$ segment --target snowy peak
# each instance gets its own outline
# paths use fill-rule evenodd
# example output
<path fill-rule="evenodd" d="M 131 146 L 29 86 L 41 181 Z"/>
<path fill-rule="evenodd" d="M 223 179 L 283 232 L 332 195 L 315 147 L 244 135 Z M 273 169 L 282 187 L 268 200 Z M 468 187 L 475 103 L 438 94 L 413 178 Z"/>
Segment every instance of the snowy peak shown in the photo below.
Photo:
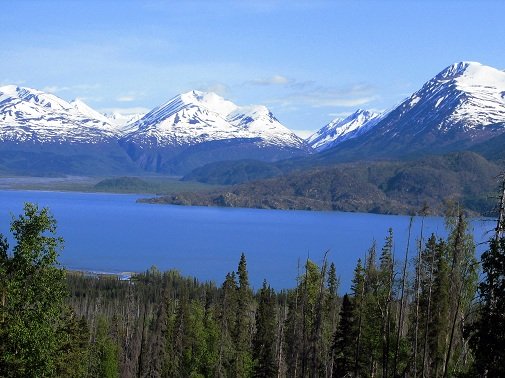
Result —
<path fill-rule="evenodd" d="M 228 114 L 235 110 L 236 110 L 237 106 L 235 104 L 212 92 L 204 92 L 194 90 L 180 95 L 181 100 L 188 105 L 192 105 L 197 106 L 208 109 L 210 111 L 223 115 Z"/>
<path fill-rule="evenodd" d="M 69 103 L 54 95 L 33 89 L 10 85 L 0 88 L 0 141 L 51 143 L 73 142 L 91 144 L 109 141 L 117 135 L 117 128 L 110 123 L 106 117 L 95 111 L 79 100 Z"/>
<path fill-rule="evenodd" d="M 3 105 L 9 103 L 18 103 L 23 102 L 26 106 L 31 108 L 42 107 L 49 110 L 62 111 L 67 110 L 69 106 L 67 102 L 51 94 L 34 89 L 25 87 L 21 87 L 13 85 L 6 86 L 0 87 L 0 103 Z"/>
<path fill-rule="evenodd" d="M 458 62 L 449 66 L 439 73 L 435 78 L 439 80 L 448 79 L 453 79 L 458 77 L 462 75 L 469 69 L 473 70 L 479 67 L 483 67 L 483 65 L 477 62 Z"/>
<path fill-rule="evenodd" d="M 158 146 L 177 146 L 192 145 L 204 142 L 238 138 L 243 139 L 252 139 L 259 138 L 259 143 L 263 145 L 276 145 L 281 147 L 300 148 L 306 148 L 304 141 L 280 123 L 265 106 L 238 106 L 216 94 L 211 92 L 190 91 L 174 97 L 164 104 L 154 109 L 133 125 L 127 139 L 141 145 Z"/>
<path fill-rule="evenodd" d="M 110 123 L 119 127 L 123 129 L 129 127 L 129 125 L 139 120 L 146 115 L 143 113 L 136 113 L 122 114 L 118 112 L 112 112 L 114 113 L 110 113 L 104 114 L 108 121 Z"/>
<path fill-rule="evenodd" d="M 376 119 L 372 128 L 353 142 L 340 145 L 334 150 L 334 155 L 345 156 L 346 159 L 361 158 L 416 156 L 429 153 L 444 153 L 463 150 L 492 139 L 505 133 L 505 72 L 476 62 L 458 62 L 445 68 L 399 105 Z"/>
<path fill-rule="evenodd" d="M 505 72 L 496 69 L 476 62 L 460 62 L 452 65 L 443 70 L 409 98 L 399 106 L 403 118 L 415 115 L 417 127 L 420 131 L 429 127 L 444 131 L 448 131 L 457 127 L 467 130 L 489 125 L 505 122 Z"/>
<path fill-rule="evenodd" d="M 236 109 L 236 105 L 213 93 L 207 93 L 196 91 L 192 91 L 173 97 L 172 99 L 149 112 L 139 122 L 139 129 L 145 129 L 159 125 L 166 128 L 173 123 L 177 124 L 183 119 L 187 119 L 189 123 L 194 124 L 202 122 L 205 123 L 206 119 L 214 121 L 214 118 L 223 118 L 232 111 Z"/>
<path fill-rule="evenodd" d="M 106 116 L 96 111 L 90 107 L 81 100 L 80 99 L 76 99 L 70 103 L 71 107 L 78 113 L 90 118 L 90 119 L 99 120 L 105 123 L 110 123 L 110 119 Z"/>
<path fill-rule="evenodd" d="M 357 111 L 345 118 L 336 118 L 315 133 L 307 139 L 307 143 L 312 147 L 318 151 L 321 151 L 335 146 L 343 141 L 355 138 L 371 130 L 378 122 L 381 114 L 365 110 L 359 109 Z"/>

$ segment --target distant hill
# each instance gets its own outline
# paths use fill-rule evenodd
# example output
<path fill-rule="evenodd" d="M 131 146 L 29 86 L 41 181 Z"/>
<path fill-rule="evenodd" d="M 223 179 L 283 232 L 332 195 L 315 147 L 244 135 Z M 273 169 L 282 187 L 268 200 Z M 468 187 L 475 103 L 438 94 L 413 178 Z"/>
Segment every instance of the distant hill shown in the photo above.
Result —
<path fill-rule="evenodd" d="M 343 163 L 327 167 L 320 167 L 299 171 L 268 179 L 255 181 L 206 193 L 183 193 L 151 199 L 150 202 L 190 205 L 265 208 L 282 209 L 331 210 L 402 214 L 417 212 L 423 207 L 427 205 L 431 214 L 442 214 L 447 200 L 458 201 L 474 214 L 487 214 L 495 201 L 492 197 L 497 187 L 496 177 L 500 171 L 499 166 L 472 152 L 463 152 L 440 156 L 431 156 L 411 161 L 390 161 Z"/>

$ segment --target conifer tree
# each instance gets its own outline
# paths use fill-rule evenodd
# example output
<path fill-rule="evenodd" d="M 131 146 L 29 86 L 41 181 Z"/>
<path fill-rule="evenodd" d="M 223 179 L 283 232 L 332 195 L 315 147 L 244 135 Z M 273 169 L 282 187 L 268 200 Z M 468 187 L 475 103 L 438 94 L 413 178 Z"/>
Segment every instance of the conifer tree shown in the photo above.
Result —
<path fill-rule="evenodd" d="M 449 274 L 449 289 L 450 321 L 449 338 L 446 353 L 443 372 L 444 377 L 455 374 L 459 371 L 464 370 L 465 366 L 455 367 L 455 362 L 459 360 L 461 355 L 466 353 L 466 343 L 462 332 L 464 323 L 465 315 L 469 312 L 477 287 L 477 281 L 478 277 L 477 270 L 478 266 L 475 257 L 475 244 L 473 240 L 473 235 L 469 232 L 467 219 L 463 211 L 459 206 L 450 207 L 446 218 L 446 222 L 449 233 L 447 244 L 448 255 L 450 263 Z"/>
<path fill-rule="evenodd" d="M 240 377 L 249 375 L 252 368 L 252 357 L 250 351 L 251 347 L 252 325 L 252 291 L 249 285 L 249 281 L 245 254 L 242 252 L 237 271 L 238 280 L 237 295 L 237 308 L 235 328 L 235 339 L 236 353 L 235 370 L 236 376 Z"/>
<path fill-rule="evenodd" d="M 275 347 L 276 343 L 276 319 L 275 294 L 265 280 L 258 296 L 258 308 L 256 312 L 256 331 L 253 340 L 253 349 L 252 349 L 254 364 L 253 377 L 276 377 L 277 375 Z"/>
<path fill-rule="evenodd" d="M 393 234 L 392 229 L 389 229 L 385 244 L 382 249 L 380 258 L 379 277 L 379 285 L 377 293 L 377 299 L 378 309 L 382 318 L 382 369 L 384 378 L 389 376 L 390 355 L 392 344 L 391 336 L 394 323 L 392 317 L 392 305 L 394 285 L 394 269 L 393 246 Z"/>
<path fill-rule="evenodd" d="M 361 259 L 358 259 L 357 265 L 354 271 L 354 275 L 351 288 L 354 307 L 354 312 L 353 316 L 356 339 L 355 347 L 353 352 L 354 362 L 353 368 L 354 376 L 359 376 L 360 372 L 361 362 L 362 339 L 363 321 L 364 314 L 363 313 L 365 293 L 365 271 L 362 265 Z"/>
<path fill-rule="evenodd" d="M 443 369 L 444 359 L 446 352 L 446 340 L 448 339 L 449 317 L 449 285 L 449 264 L 446 252 L 446 243 L 442 241 L 436 250 L 437 254 L 435 258 L 436 263 L 434 275 L 432 302 L 432 307 L 429 314 L 430 319 L 427 330 L 428 345 L 430 353 L 430 365 L 429 369 L 426 373 L 435 377 L 441 376 Z"/>
<path fill-rule="evenodd" d="M 478 319 L 472 326 L 471 346 L 475 354 L 475 371 L 482 377 L 497 377 L 501 375 L 505 372 L 505 259 L 505 237 L 491 239 L 489 243 L 489 248 L 482 256 L 482 261 L 483 279 L 479 285 L 479 292 L 480 306 L 478 310 Z"/>
<path fill-rule="evenodd" d="M 100 316 L 98 320 L 96 337 L 92 347 L 90 361 L 89 375 L 93 377 L 114 378 L 119 377 L 118 346 L 110 336 L 109 333 L 109 324 L 107 320 L 104 316 Z"/>
<path fill-rule="evenodd" d="M 353 373 L 354 367 L 354 354 L 356 337 L 355 333 L 356 331 L 354 317 L 354 308 L 350 298 L 347 294 L 344 294 L 340 315 L 340 321 L 337 330 L 335 334 L 333 347 L 334 351 L 334 357 L 335 361 L 333 367 L 333 377 L 348 377 Z"/>
<path fill-rule="evenodd" d="M 219 316 L 219 333 L 220 335 L 218 353 L 218 358 L 215 375 L 224 376 L 233 375 L 234 365 L 236 354 L 234 339 L 234 333 L 236 329 L 236 319 L 238 302 L 237 295 L 238 292 L 235 273 L 233 272 L 227 274 L 224 282 L 221 288 L 220 309 Z"/>
<path fill-rule="evenodd" d="M 324 307 L 324 317 L 322 337 L 323 341 L 323 346 L 324 348 L 321 354 L 328 357 L 324 359 L 325 363 L 324 370 L 326 376 L 329 376 L 331 371 L 333 370 L 334 356 L 333 340 L 338 321 L 339 301 L 337 290 L 338 290 L 339 282 L 336 271 L 335 265 L 332 261 L 328 270 L 327 287 L 327 292 Z"/>

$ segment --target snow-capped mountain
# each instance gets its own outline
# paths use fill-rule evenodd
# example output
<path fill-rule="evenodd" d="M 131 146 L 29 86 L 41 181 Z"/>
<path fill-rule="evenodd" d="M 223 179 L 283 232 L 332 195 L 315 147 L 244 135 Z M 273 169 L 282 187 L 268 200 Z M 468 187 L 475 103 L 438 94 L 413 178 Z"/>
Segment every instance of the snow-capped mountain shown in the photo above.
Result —
<path fill-rule="evenodd" d="M 214 93 L 191 91 L 177 96 L 148 113 L 142 118 L 129 126 L 129 131 L 120 142 L 132 159 L 145 169 L 179 174 L 188 172 L 196 167 L 216 161 L 227 160 L 251 159 L 271 161 L 309 153 L 311 148 L 300 138 L 280 123 L 265 106 L 240 107 Z"/>
<path fill-rule="evenodd" d="M 386 122 L 390 123 L 408 119 L 417 132 L 421 132 L 424 128 L 436 129 L 443 133 L 459 128 L 467 131 L 505 122 L 505 72 L 476 62 L 460 62 L 447 67 L 401 104 Z"/>
<path fill-rule="evenodd" d="M 342 143 L 327 152 L 351 161 L 357 158 L 395 157 L 462 150 L 474 145 L 496 137 L 505 132 L 505 72 L 474 62 L 460 62 L 447 67 L 400 104 L 386 114 L 381 115 L 371 130 L 347 143 Z"/>
<path fill-rule="evenodd" d="M 262 106 L 240 107 L 214 93 L 208 93 L 196 91 L 191 91 L 186 93 L 176 96 L 164 104 L 154 109 L 132 125 L 126 139 L 141 145 L 166 147 L 171 146 L 190 146 L 205 142 L 233 139 L 249 139 L 260 138 L 258 143 L 262 145 L 274 145 L 286 148 L 306 148 L 304 141 L 280 123 L 266 107 Z"/>
<path fill-rule="evenodd" d="M 118 128 L 110 123 L 106 117 L 95 111 L 79 99 L 69 103 L 54 95 L 33 89 L 8 85 L 0 88 L 0 141 L 9 141 L 19 143 L 27 142 L 44 143 L 79 143 L 94 144 L 109 141 L 118 137 Z"/>
<path fill-rule="evenodd" d="M 373 128 L 381 118 L 381 114 L 365 110 L 359 109 L 357 111 L 345 118 L 336 118 L 312 135 L 306 140 L 309 145 L 317 151 L 321 151 L 333 147 L 342 142 L 359 136 L 364 134 Z"/>
<path fill-rule="evenodd" d="M 240 107 L 215 94 L 192 91 L 178 96 L 144 115 L 101 114 L 78 99 L 70 102 L 35 89 L 12 86 L 0 87 L 0 154 L 7 156 L 22 156 L 21 163 L 9 160 L 17 166 L 29 167 L 39 162 L 51 173 L 63 170 L 75 173 L 84 166 L 86 171 L 97 169 L 106 172 L 116 169 L 122 171 L 135 168 L 180 174 L 211 161 L 242 159 L 274 160 L 308 153 L 310 149 L 303 140 L 279 123 L 279 122 L 265 106 Z"/>

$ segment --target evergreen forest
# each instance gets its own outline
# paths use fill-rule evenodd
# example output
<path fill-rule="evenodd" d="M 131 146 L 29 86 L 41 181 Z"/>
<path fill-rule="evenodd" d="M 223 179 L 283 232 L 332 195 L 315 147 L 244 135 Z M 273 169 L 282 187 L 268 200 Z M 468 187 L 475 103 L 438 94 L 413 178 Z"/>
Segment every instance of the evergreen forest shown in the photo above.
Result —
<path fill-rule="evenodd" d="M 27 203 L 22 214 L 12 219 L 10 231 L 12 238 L 0 237 L 0 377 L 500 377 L 505 370 L 505 242 L 502 198 L 497 226 L 480 261 L 476 259 L 475 246 L 465 213 L 454 205 L 446 214 L 447 238 L 429 235 L 410 241 L 404 252 L 394 254 L 394 233 L 391 229 L 382 242 L 371 245 L 364 259 L 357 260 L 350 292 L 340 295 L 338 267 L 324 259 L 320 266 L 309 259 L 300 264 L 296 287 L 279 291 L 272 289 L 266 279 L 259 291 L 252 290 L 249 280 L 245 254 L 219 284 L 182 276 L 176 271 L 161 272 L 155 267 L 124 281 L 112 276 L 66 271 L 57 263 L 64 242 L 58 235 L 55 220 L 48 209 Z"/>

